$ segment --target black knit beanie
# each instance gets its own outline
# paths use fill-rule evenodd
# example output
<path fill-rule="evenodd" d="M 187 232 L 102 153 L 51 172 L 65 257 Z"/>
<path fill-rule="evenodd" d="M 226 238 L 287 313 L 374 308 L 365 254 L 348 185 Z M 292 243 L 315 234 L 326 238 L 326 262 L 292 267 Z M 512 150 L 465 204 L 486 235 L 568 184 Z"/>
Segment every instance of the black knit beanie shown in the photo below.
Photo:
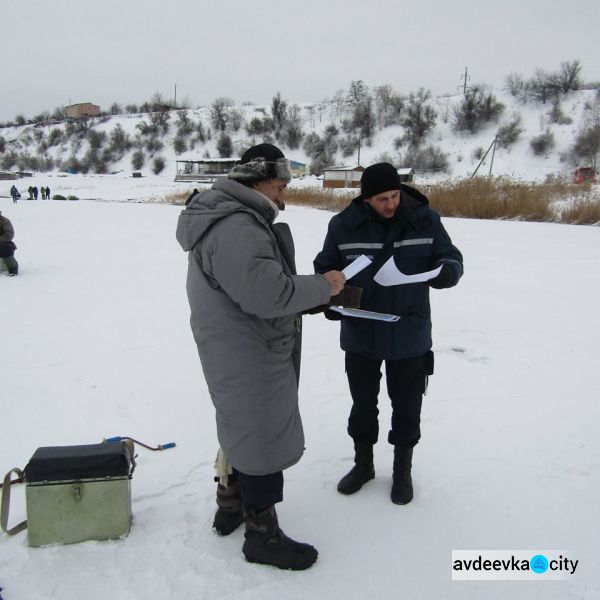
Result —
<path fill-rule="evenodd" d="M 288 161 L 281 150 L 272 144 L 264 143 L 249 148 L 243 155 L 241 159 L 240 164 L 235 166 L 228 175 L 229 178 L 245 185 L 252 185 L 261 181 L 278 178 L 288 181 L 291 179 L 291 173 Z"/>
<path fill-rule="evenodd" d="M 377 163 L 366 168 L 363 173 L 361 179 L 361 198 L 367 199 L 387 191 L 400 189 L 400 179 L 397 171 L 395 167 L 388 163 Z"/>

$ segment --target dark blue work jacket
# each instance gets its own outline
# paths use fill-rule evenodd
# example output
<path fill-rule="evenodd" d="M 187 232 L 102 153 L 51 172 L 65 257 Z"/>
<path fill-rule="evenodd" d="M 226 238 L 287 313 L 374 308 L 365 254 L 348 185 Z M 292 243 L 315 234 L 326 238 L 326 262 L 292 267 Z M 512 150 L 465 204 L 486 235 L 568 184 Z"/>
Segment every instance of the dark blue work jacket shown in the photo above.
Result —
<path fill-rule="evenodd" d="M 414 274 L 429 271 L 445 263 L 451 270 L 452 278 L 448 287 L 455 286 L 463 273 L 463 260 L 460 251 L 454 246 L 437 213 L 429 207 L 427 198 L 415 189 L 401 184 L 400 205 L 392 219 L 381 219 L 361 197 L 355 198 L 349 206 L 331 219 L 323 248 L 314 261 L 315 272 L 323 273 L 333 269 L 341 270 L 363 253 L 374 262 L 347 282 L 363 289 L 361 309 L 401 316 L 398 322 L 386 322 L 350 317 L 341 321 L 341 346 L 342 350 L 377 359 L 393 360 L 424 355 L 432 346 L 429 289 L 428 283 L 415 283 L 383 287 L 372 279 L 381 266 L 393 255 L 396 267 L 405 274 Z"/>

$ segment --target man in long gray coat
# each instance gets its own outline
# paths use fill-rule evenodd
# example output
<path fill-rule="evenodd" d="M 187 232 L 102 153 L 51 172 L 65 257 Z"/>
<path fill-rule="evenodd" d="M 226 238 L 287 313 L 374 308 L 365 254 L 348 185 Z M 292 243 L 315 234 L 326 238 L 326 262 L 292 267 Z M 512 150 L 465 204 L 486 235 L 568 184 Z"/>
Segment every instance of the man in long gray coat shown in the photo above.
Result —
<path fill-rule="evenodd" d="M 268 143 L 249 148 L 227 178 L 217 181 L 212 189 L 193 196 L 179 218 L 177 239 L 189 256 L 187 289 L 191 312 L 191 326 L 198 349 L 204 374 L 216 411 L 218 441 L 234 471 L 226 486 L 219 486 L 215 529 L 226 536 L 246 519 L 246 530 L 243 551 L 248 561 L 292 569 L 306 569 L 314 563 L 318 553 L 312 546 L 291 540 L 279 529 L 274 504 L 283 499 L 283 470 L 298 462 L 304 451 L 304 437 L 298 405 L 298 386 L 300 363 L 301 313 L 327 303 L 344 288 L 345 277 L 340 271 L 332 271 L 319 275 L 296 275 L 293 242 L 288 225 L 272 223 L 283 206 L 283 194 L 291 175 L 288 162 L 280 150 Z"/>

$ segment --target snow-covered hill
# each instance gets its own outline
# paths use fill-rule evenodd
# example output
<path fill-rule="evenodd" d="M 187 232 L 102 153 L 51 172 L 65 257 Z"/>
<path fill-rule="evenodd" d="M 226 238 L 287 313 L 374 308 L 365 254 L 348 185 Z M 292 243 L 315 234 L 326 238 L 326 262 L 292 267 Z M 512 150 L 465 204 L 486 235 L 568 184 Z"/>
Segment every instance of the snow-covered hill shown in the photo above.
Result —
<path fill-rule="evenodd" d="M 597 90 L 583 90 L 569 93 L 562 97 L 560 107 L 567 123 L 551 123 L 552 102 L 521 102 L 506 91 L 494 91 L 495 96 L 505 107 L 499 120 L 489 123 L 474 134 L 454 132 L 452 126 L 453 109 L 462 101 L 463 95 L 434 97 L 428 102 L 437 114 L 436 124 L 423 141 L 425 145 L 433 145 L 448 156 L 448 172 L 420 174 L 423 178 L 469 177 L 478 165 L 480 156 L 489 148 L 499 128 L 520 116 L 522 133 L 516 142 L 508 148 L 495 147 L 492 174 L 540 182 L 549 176 L 571 176 L 574 168 L 565 158 L 583 123 L 587 106 L 595 103 Z M 4 138 L 5 154 L 13 152 L 52 160 L 55 172 L 72 157 L 82 162 L 90 148 L 90 142 L 85 137 L 78 148 L 72 137 L 48 146 L 52 130 L 65 131 L 65 124 L 51 124 L 44 126 L 27 125 L 0 129 L 0 135 Z M 184 146 L 177 155 L 173 146 L 177 135 L 178 111 L 170 111 L 168 132 L 160 137 L 162 148 L 145 152 L 145 163 L 141 170 L 145 174 L 152 174 L 152 159 L 160 155 L 165 161 L 164 177 L 172 179 L 175 173 L 175 160 L 179 158 L 219 157 L 217 146 L 218 134 L 213 131 L 209 140 L 207 135 L 210 128 L 210 106 L 185 111 L 193 125 L 202 123 L 204 141 L 199 140 L 196 132 L 184 137 Z M 395 140 L 406 134 L 403 126 L 395 125 L 380 129 L 376 127 L 369 146 L 363 139 L 359 162 L 365 166 L 386 158 L 394 160 L 398 166 L 412 166 L 399 163 L 406 147 L 396 148 Z M 333 103 L 298 106 L 303 134 L 315 133 L 322 135 L 329 125 L 340 127 L 340 118 Z M 119 125 L 132 141 L 140 134 L 140 124 L 150 122 L 149 114 L 132 114 L 92 120 L 93 129 L 107 135 L 99 153 L 109 144 L 110 135 Z M 228 130 L 233 142 L 233 155 L 238 155 L 253 142 L 261 141 L 261 136 L 248 136 L 244 126 L 254 118 L 262 118 L 270 114 L 271 106 L 246 106 L 233 107 L 245 121 L 238 131 Z M 556 144 L 545 154 L 536 157 L 530 146 L 531 139 L 545 132 L 551 132 Z M 107 171 L 131 174 L 134 147 L 107 164 Z M 290 158 L 307 164 L 312 162 L 301 146 L 297 149 L 285 151 Z M 334 158 L 336 165 L 354 165 L 358 159 L 356 154 L 345 157 L 339 149 Z M 478 173 L 487 175 L 491 170 L 491 151 Z M 190 150 L 190 141 L 195 138 L 195 142 Z"/>

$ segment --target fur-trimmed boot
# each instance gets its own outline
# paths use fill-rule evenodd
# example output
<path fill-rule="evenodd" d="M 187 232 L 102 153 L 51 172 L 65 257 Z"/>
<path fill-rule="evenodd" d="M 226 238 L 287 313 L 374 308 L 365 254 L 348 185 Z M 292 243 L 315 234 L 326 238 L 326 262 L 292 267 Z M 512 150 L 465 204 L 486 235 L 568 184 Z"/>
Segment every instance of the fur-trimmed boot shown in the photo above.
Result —
<path fill-rule="evenodd" d="M 227 488 L 219 483 L 217 487 L 216 501 L 218 506 L 214 519 L 213 527 L 219 535 L 225 536 L 230 534 L 244 522 L 244 518 L 241 491 L 239 483 L 234 475 L 229 475 Z"/>
<path fill-rule="evenodd" d="M 411 474 L 412 463 L 413 447 L 400 446 L 396 445 L 394 448 L 393 481 L 391 492 L 391 499 L 393 503 L 403 505 L 409 503 L 413 498 L 413 490 Z"/>
<path fill-rule="evenodd" d="M 374 478 L 375 474 L 373 460 L 373 444 L 366 442 L 355 442 L 355 464 L 351 470 L 339 481 L 337 488 L 338 492 L 346 495 L 353 494 L 361 489 L 363 485 Z"/>
<path fill-rule="evenodd" d="M 270 565 L 283 569 L 294 570 L 304 570 L 313 565 L 318 556 L 317 550 L 309 544 L 297 542 L 287 537 L 279 527 L 275 507 L 272 506 L 264 511 L 259 513 L 249 510 L 245 512 L 246 522 L 245 540 L 242 550 L 247 561 L 254 563 Z"/>

